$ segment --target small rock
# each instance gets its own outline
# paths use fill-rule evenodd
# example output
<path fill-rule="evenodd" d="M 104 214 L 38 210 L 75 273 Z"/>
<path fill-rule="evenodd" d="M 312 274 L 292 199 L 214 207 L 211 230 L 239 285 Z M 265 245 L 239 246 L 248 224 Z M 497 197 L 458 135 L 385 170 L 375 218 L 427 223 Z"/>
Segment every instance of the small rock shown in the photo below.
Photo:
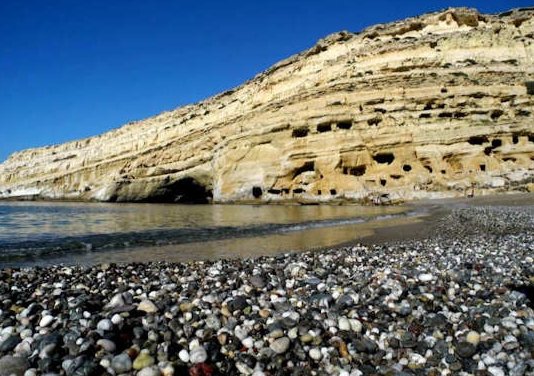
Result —
<path fill-rule="evenodd" d="M 114 314 L 111 319 L 111 322 L 115 325 L 120 325 L 123 321 L 123 317 L 118 314 Z"/>
<path fill-rule="evenodd" d="M 253 286 L 259 289 L 260 289 L 264 288 L 266 284 L 264 279 L 261 277 L 257 275 L 253 276 L 252 276 L 249 281 Z"/>
<path fill-rule="evenodd" d="M 97 325 L 97 330 L 106 331 L 110 331 L 113 327 L 113 323 L 108 319 L 103 319 L 99 321 Z"/>
<path fill-rule="evenodd" d="M 51 324 L 54 320 L 54 317 L 51 315 L 45 315 L 39 322 L 39 326 L 42 327 L 46 327 Z"/>
<path fill-rule="evenodd" d="M 96 343 L 97 346 L 99 346 L 106 351 L 110 353 L 112 353 L 116 350 L 116 346 L 114 342 L 110 340 L 106 339 L 99 339 Z"/>
<path fill-rule="evenodd" d="M 140 370 L 137 374 L 139 376 L 159 376 L 161 373 L 158 367 L 156 366 L 152 366 L 150 367 L 146 367 Z"/>
<path fill-rule="evenodd" d="M 207 359 L 207 353 L 203 346 L 199 346 L 197 347 L 196 347 L 190 351 L 190 360 L 192 364 L 204 363 Z"/>
<path fill-rule="evenodd" d="M 11 335 L 1 343 L 0 344 L 0 352 L 9 352 L 13 350 L 22 340 L 21 340 L 20 336 Z"/>
<path fill-rule="evenodd" d="M 419 274 L 418 277 L 419 281 L 424 282 L 429 282 L 433 280 L 433 275 L 428 273 L 421 273 L 423 274 Z"/>
<path fill-rule="evenodd" d="M 456 348 L 456 352 L 460 357 L 465 358 L 469 358 L 473 356 L 476 352 L 476 348 L 472 343 L 466 342 L 461 342 L 457 344 Z"/>
<path fill-rule="evenodd" d="M 188 363 L 190 359 L 189 353 L 186 349 L 182 349 L 178 354 L 179 359 L 183 362 L 186 363 Z"/>
<path fill-rule="evenodd" d="M 480 335 L 478 332 L 474 331 L 470 331 L 467 335 L 466 337 L 466 341 L 469 343 L 473 344 L 476 348 L 480 342 Z"/>
<path fill-rule="evenodd" d="M 499 367 L 492 366 L 488 368 L 488 372 L 493 376 L 505 376 L 505 372 Z"/>
<path fill-rule="evenodd" d="M 230 312 L 233 312 L 237 310 L 241 310 L 242 311 L 246 306 L 247 308 L 248 304 L 245 297 L 243 296 L 237 296 L 232 300 L 227 303 L 227 306 Z"/>
<path fill-rule="evenodd" d="M 282 337 L 273 341 L 270 346 L 271 350 L 278 354 L 282 354 L 286 352 L 289 348 L 290 344 L 290 339 L 286 337 Z"/>
<path fill-rule="evenodd" d="M 23 376 L 26 371 L 31 366 L 26 358 L 16 357 L 9 355 L 0 358 L 0 376 L 8 376 L 12 375 L 19 376 Z"/>
<path fill-rule="evenodd" d="M 157 306 L 150 300 L 146 299 L 139 303 L 139 304 L 137 308 L 139 311 L 143 311 L 147 313 L 156 313 L 158 310 Z"/>
<path fill-rule="evenodd" d="M 351 330 L 351 326 L 349 321 L 348 319 L 344 317 L 340 317 L 338 320 L 338 327 L 340 330 L 347 331 Z"/>
<path fill-rule="evenodd" d="M 207 327 L 217 331 L 221 328 L 221 323 L 218 317 L 214 315 L 210 315 L 205 318 L 206 325 Z"/>
<path fill-rule="evenodd" d="M 322 358 L 322 354 L 320 350 L 316 348 L 313 348 L 309 350 L 309 354 L 311 358 L 317 361 L 318 361 Z"/>
<path fill-rule="evenodd" d="M 352 332 L 353 331 L 357 333 L 361 333 L 363 328 L 363 326 L 361 322 L 359 320 L 355 319 L 350 319 L 349 321 Z"/>
<path fill-rule="evenodd" d="M 125 305 L 125 302 L 122 293 L 118 293 L 112 297 L 110 301 L 104 308 L 108 310 L 115 308 L 120 307 Z"/>
<path fill-rule="evenodd" d="M 147 367 L 154 365 L 155 361 L 153 357 L 148 353 L 143 351 L 137 357 L 134 361 L 133 364 L 133 368 L 137 370 L 140 370 Z"/>

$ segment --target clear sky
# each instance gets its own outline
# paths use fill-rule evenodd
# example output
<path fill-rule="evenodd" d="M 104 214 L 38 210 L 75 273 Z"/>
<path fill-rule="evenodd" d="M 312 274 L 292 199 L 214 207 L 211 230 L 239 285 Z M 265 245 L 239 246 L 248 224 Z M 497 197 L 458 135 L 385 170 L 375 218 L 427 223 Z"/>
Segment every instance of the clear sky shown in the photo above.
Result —
<path fill-rule="evenodd" d="M 312 46 L 321 37 L 340 30 L 358 31 L 368 26 L 400 19 L 453 6 L 475 7 L 485 13 L 498 13 L 514 7 L 532 6 L 532 0 L 466 0 L 462 1 L 420 0 L 267 0 L 263 1 L 141 0 L 0 0 L 0 162 L 12 152 L 26 148 L 58 143 L 98 134 L 133 120 L 138 120 L 202 99 L 238 85 L 280 60 Z"/>

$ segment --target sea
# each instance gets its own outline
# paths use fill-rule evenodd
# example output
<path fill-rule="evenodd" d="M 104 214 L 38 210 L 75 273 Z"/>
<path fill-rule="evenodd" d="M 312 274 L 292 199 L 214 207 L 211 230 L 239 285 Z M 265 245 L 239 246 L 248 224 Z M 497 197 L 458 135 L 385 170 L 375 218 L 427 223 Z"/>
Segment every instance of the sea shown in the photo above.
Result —
<path fill-rule="evenodd" d="M 164 261 L 181 262 L 239 257 L 251 257 L 317 249 L 348 243 L 372 233 L 373 228 L 398 219 L 416 214 L 402 206 L 314 205 L 205 205 L 44 202 L 37 201 L 11 202 L 0 202 L 0 267 L 44 266 L 54 264 L 82 264 Z"/>

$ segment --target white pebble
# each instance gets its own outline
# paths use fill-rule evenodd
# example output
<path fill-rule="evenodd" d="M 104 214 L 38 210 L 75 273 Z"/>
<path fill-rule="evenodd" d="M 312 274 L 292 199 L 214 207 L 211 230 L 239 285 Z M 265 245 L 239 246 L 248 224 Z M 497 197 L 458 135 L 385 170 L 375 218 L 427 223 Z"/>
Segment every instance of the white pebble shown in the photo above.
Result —
<path fill-rule="evenodd" d="M 114 314 L 111 319 L 111 321 L 114 325 L 118 325 L 123 322 L 123 317 L 118 314 Z"/>
<path fill-rule="evenodd" d="M 253 348 L 254 344 L 254 341 L 252 337 L 248 337 L 242 340 L 243 347 L 244 346 L 249 349 Z"/>
<path fill-rule="evenodd" d="M 50 315 L 45 315 L 39 322 L 39 326 L 42 327 L 46 327 L 52 323 L 54 319 L 54 317 Z"/>
<path fill-rule="evenodd" d="M 113 327 L 113 323 L 108 319 L 103 319 L 99 321 L 97 325 L 97 330 L 106 331 L 108 331 L 112 329 Z"/>
<path fill-rule="evenodd" d="M 363 327 L 362 323 L 359 320 L 355 319 L 351 319 L 349 320 L 352 331 L 359 333 L 362 331 Z"/>
<path fill-rule="evenodd" d="M 321 359 L 322 357 L 322 355 L 319 349 L 315 348 L 311 348 L 313 349 L 310 349 L 309 354 L 311 358 L 317 361 Z"/>
<path fill-rule="evenodd" d="M 433 275 L 428 273 L 423 273 L 418 276 L 419 281 L 424 282 L 429 282 L 433 280 Z"/>
<path fill-rule="evenodd" d="M 338 320 L 338 328 L 343 331 L 347 331 L 351 330 L 351 326 L 349 321 L 348 319 L 344 317 L 340 317 Z"/>
<path fill-rule="evenodd" d="M 188 363 L 190 359 L 189 352 L 187 350 L 183 349 L 179 352 L 178 356 L 181 361 L 185 363 Z"/>
<path fill-rule="evenodd" d="M 488 370 L 489 373 L 494 376 L 505 376 L 505 372 L 499 367 L 489 367 Z"/>
<path fill-rule="evenodd" d="M 190 351 L 190 361 L 195 364 L 198 363 L 202 363 L 206 361 L 207 359 L 207 353 L 203 346 L 199 346 Z"/>

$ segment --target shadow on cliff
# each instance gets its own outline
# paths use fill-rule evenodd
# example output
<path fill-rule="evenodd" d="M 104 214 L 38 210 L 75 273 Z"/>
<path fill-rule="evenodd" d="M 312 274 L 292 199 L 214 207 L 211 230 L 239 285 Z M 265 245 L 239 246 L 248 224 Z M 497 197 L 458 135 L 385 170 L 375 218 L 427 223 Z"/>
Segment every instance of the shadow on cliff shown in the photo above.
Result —
<path fill-rule="evenodd" d="M 187 177 L 173 182 L 165 181 L 158 187 L 150 193 L 150 195 L 146 197 L 141 197 L 128 200 L 128 201 L 133 202 L 158 203 L 169 203 L 192 204 L 207 204 L 212 202 L 212 191 L 193 178 Z M 117 196 L 111 197 L 109 201 L 121 201 Z"/>

